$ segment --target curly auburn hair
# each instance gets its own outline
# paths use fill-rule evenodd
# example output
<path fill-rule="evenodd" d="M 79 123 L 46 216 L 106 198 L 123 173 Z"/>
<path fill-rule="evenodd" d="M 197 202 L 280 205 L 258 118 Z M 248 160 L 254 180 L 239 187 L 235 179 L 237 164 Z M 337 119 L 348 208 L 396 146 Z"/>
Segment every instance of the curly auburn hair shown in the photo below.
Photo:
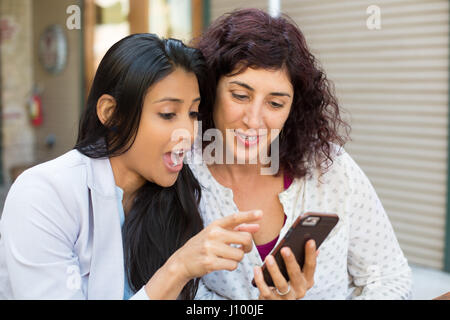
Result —
<path fill-rule="evenodd" d="M 286 14 L 275 18 L 260 9 L 242 9 L 225 14 L 212 23 L 200 37 L 194 40 L 196 46 L 202 52 L 213 75 L 215 89 L 221 76 L 239 74 L 249 67 L 254 68 L 275 69 L 286 68 L 294 89 L 294 96 L 290 113 L 279 136 L 280 168 L 288 172 L 292 177 L 301 178 L 307 175 L 313 167 L 322 168 L 322 175 L 332 163 L 332 143 L 342 147 L 349 139 L 350 126 L 341 119 L 338 103 L 334 93 L 334 87 L 320 68 L 316 59 L 308 49 L 304 36 L 295 23 Z M 201 115 L 204 130 L 214 127 L 212 112 Z"/>

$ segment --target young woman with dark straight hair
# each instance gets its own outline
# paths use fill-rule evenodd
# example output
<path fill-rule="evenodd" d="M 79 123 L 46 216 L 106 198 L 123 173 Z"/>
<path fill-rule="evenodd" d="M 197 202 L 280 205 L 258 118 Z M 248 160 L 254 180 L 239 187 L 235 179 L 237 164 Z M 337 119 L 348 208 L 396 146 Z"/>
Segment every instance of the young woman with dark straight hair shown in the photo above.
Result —
<path fill-rule="evenodd" d="M 197 290 L 199 277 L 214 270 L 234 270 L 245 253 L 251 250 L 251 232 L 257 231 L 258 225 L 251 223 L 259 218 L 259 212 L 245 212 L 219 219 L 205 230 L 197 208 L 201 193 L 200 186 L 188 167 L 183 165 L 183 158 L 193 143 L 194 125 L 199 112 L 212 105 L 208 73 L 203 57 L 198 50 L 187 47 L 175 39 L 162 40 L 151 34 L 136 34 L 125 38 L 113 45 L 103 58 L 98 68 L 79 127 L 79 135 L 74 149 L 55 159 L 33 167 L 18 177 L 8 193 L 1 221 L 0 264 L 1 297 L 17 299 L 193 299 Z M 240 245 L 232 248 L 231 243 Z M 242 223 L 250 223 L 243 228 Z"/>

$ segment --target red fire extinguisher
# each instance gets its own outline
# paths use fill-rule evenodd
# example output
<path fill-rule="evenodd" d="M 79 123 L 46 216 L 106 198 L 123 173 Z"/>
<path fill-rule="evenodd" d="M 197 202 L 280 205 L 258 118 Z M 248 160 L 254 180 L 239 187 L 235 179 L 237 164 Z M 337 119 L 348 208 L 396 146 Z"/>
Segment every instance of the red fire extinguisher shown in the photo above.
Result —
<path fill-rule="evenodd" d="M 29 112 L 30 120 L 33 126 L 39 126 L 41 125 L 43 120 L 42 103 L 42 99 L 39 93 L 38 93 L 36 89 L 35 91 L 31 97 L 29 105 Z"/>

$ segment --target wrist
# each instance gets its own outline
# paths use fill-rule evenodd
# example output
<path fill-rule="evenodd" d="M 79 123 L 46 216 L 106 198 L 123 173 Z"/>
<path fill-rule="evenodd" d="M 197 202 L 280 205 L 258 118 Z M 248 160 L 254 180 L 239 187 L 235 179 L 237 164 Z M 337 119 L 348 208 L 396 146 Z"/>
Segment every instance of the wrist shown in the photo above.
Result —
<path fill-rule="evenodd" d="M 184 266 L 177 261 L 177 259 L 172 259 L 172 256 L 152 277 L 145 286 L 145 291 L 148 297 L 155 300 L 162 299 L 176 299 L 181 292 L 185 285 L 189 282 L 190 278 L 186 276 L 186 272 Z"/>
<path fill-rule="evenodd" d="M 187 284 L 192 278 L 189 274 L 184 263 L 182 259 L 178 257 L 176 253 L 170 257 L 164 265 L 163 268 L 165 268 L 170 276 L 178 282 L 182 283 Z"/>

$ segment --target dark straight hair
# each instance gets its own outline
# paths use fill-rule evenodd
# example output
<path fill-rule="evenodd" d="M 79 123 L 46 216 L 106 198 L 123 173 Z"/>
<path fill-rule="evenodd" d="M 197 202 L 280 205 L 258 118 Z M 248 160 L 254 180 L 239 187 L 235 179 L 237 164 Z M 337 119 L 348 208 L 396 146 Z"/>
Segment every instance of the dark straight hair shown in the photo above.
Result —
<path fill-rule="evenodd" d="M 200 89 L 201 99 L 199 110 L 200 114 L 212 106 L 212 89 L 208 75 L 208 71 L 202 55 L 199 50 L 185 46 L 181 41 L 173 39 L 161 39 L 152 34 L 134 34 L 119 41 L 108 50 L 98 67 L 79 126 L 79 133 L 75 148 L 83 154 L 92 158 L 112 157 L 125 153 L 133 144 L 139 125 L 145 96 L 148 89 L 155 83 L 169 75 L 175 68 L 179 67 L 196 75 Z M 201 193 L 200 186 L 187 165 L 183 167 L 174 185 L 170 187 L 163 187 L 147 181 L 136 193 L 133 204 L 123 226 L 123 235 L 125 270 L 131 288 L 135 291 L 141 288 L 178 248 L 204 227 L 198 209 Z M 115 98 L 117 105 L 110 119 L 103 125 L 97 117 L 97 100 L 104 94 L 109 94 Z M 182 289 L 179 299 L 194 299 L 198 286 L 198 279 L 193 279 Z"/>

